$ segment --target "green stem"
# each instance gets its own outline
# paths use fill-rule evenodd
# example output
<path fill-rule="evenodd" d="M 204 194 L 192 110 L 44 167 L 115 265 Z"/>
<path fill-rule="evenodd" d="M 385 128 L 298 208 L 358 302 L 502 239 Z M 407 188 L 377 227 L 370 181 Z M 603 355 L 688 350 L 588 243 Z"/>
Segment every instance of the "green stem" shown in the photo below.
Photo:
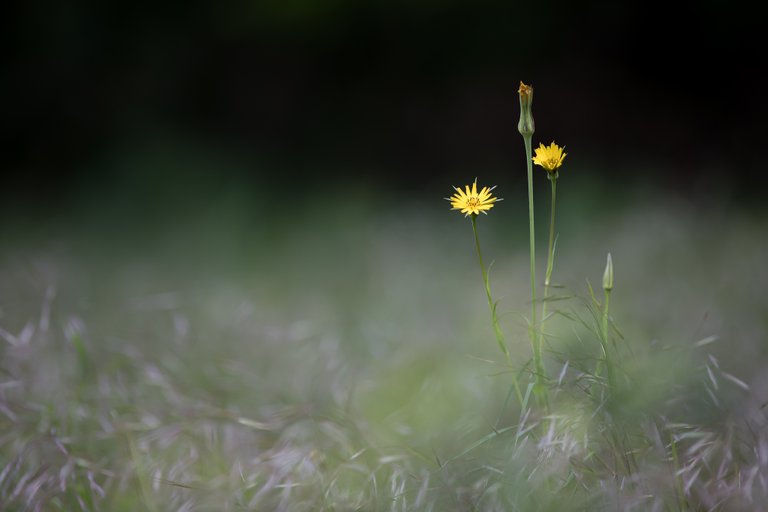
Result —
<path fill-rule="evenodd" d="M 609 325 L 609 309 L 610 297 L 611 291 L 605 289 L 604 300 L 604 305 L 602 313 L 602 333 L 604 341 L 608 345 L 609 333 L 608 329 Z"/>
<path fill-rule="evenodd" d="M 602 313 L 602 319 L 601 332 L 603 340 L 605 363 L 607 373 L 609 392 L 613 392 L 614 388 L 614 377 L 613 372 L 614 370 L 611 364 L 609 333 L 609 310 L 611 290 L 606 289 L 604 292 L 604 303 Z"/>
<path fill-rule="evenodd" d="M 556 204 L 556 186 L 557 178 L 550 178 L 551 186 L 551 207 L 550 224 L 548 248 L 548 259 L 545 280 L 545 296 L 547 289 L 551 283 L 551 275 L 553 270 L 554 252 L 554 235 Z"/>
<path fill-rule="evenodd" d="M 509 358 L 509 352 L 506 346 L 503 335 L 498 322 L 496 310 L 496 306 L 492 298 L 489 281 L 485 265 L 483 260 L 476 223 L 476 215 L 471 215 L 471 219 L 475 242 L 487 298 L 488 303 L 491 314 L 492 323 L 497 342 L 500 348 L 507 358 Z"/>
<path fill-rule="evenodd" d="M 500 349 L 504 353 L 508 366 L 512 367 L 511 363 L 510 354 L 505 342 L 503 333 L 498 322 L 497 311 L 496 305 L 492 298 L 489 279 L 482 255 L 476 221 L 477 215 L 470 215 L 476 248 L 487 298 L 488 303 L 491 315 L 491 319 L 496 339 Z M 516 377 L 513 374 L 513 384 L 518 398 L 521 404 L 523 400 L 521 391 Z"/>
<path fill-rule="evenodd" d="M 550 176 L 551 188 L 551 206 L 550 223 L 548 247 L 548 256 L 544 287 L 544 295 L 542 307 L 542 329 L 541 336 L 544 337 L 543 325 L 547 317 L 549 291 L 551 284 L 551 276 L 553 271 L 554 255 L 555 223 L 556 201 L 556 184 L 557 178 Z"/>
<path fill-rule="evenodd" d="M 546 389 L 544 385 L 544 372 L 541 354 L 541 338 L 537 335 L 536 302 L 535 253 L 535 232 L 533 187 L 532 166 L 532 139 L 531 135 L 523 135 L 525 145 L 527 165 L 528 195 L 529 219 L 530 272 L 531 282 L 531 322 L 529 333 L 531 340 L 534 358 L 535 376 L 537 396 L 541 399 L 542 402 L 546 402 Z"/>

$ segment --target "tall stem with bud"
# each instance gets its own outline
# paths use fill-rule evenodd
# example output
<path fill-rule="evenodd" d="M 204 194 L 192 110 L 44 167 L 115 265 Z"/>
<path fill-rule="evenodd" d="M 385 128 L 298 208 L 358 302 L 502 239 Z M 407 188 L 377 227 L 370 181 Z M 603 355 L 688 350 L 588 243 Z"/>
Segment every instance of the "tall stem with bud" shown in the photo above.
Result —
<path fill-rule="evenodd" d="M 608 252 L 606 265 L 603 277 L 602 285 L 604 292 L 604 301 L 602 309 L 601 328 L 601 336 L 603 341 L 609 389 L 612 393 L 614 390 L 614 369 L 612 366 L 610 358 L 609 323 L 609 312 L 610 298 L 613 287 L 613 267 L 611 254 Z"/>
<path fill-rule="evenodd" d="M 518 129 L 524 140 L 526 154 L 528 189 L 529 228 L 530 266 L 531 290 L 531 324 L 529 330 L 533 353 L 535 378 L 535 393 L 541 403 L 546 405 L 546 387 L 544 383 L 545 374 L 542 361 L 541 338 L 538 334 L 536 314 L 537 305 L 536 296 L 535 260 L 535 232 L 533 186 L 532 167 L 533 160 L 532 151 L 532 136 L 535 131 L 535 125 L 531 110 L 533 95 L 533 87 L 521 82 L 518 90 L 521 110 Z"/>

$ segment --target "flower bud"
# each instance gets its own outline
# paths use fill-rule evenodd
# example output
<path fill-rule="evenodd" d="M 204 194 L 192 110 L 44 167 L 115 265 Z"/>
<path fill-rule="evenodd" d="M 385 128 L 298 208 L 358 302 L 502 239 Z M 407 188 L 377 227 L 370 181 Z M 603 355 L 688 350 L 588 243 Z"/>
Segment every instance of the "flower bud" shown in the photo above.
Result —
<path fill-rule="evenodd" d="M 525 84 L 521 81 L 520 86 L 518 91 L 520 100 L 520 106 L 521 110 L 520 115 L 520 119 L 518 125 L 518 130 L 524 138 L 532 136 L 535 130 L 535 125 L 531 110 L 533 95 L 533 87 Z"/>
<path fill-rule="evenodd" d="M 609 293 L 613 288 L 613 267 L 611 255 L 612 254 L 608 253 L 607 258 L 607 262 L 604 273 L 603 278 L 603 289 Z"/>

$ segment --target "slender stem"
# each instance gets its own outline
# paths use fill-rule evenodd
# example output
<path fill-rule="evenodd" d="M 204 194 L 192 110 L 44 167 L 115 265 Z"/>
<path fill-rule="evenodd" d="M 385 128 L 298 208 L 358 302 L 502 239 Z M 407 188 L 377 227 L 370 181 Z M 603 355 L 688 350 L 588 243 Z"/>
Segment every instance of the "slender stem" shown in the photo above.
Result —
<path fill-rule="evenodd" d="M 542 331 L 540 335 L 543 340 L 544 334 L 543 325 L 547 318 L 548 300 L 551 283 L 551 276 L 553 271 L 554 255 L 555 223 L 556 201 L 556 184 L 557 178 L 550 176 L 551 188 L 551 204 L 550 223 L 548 247 L 548 256 L 544 288 L 544 296 L 542 306 L 542 315 L 541 319 L 542 325 Z"/>
<path fill-rule="evenodd" d="M 545 295 L 551 283 L 551 275 L 553 270 L 554 252 L 554 244 L 556 201 L 556 188 L 557 178 L 550 178 L 551 188 L 551 207 L 550 224 L 548 248 L 548 259 L 545 280 Z"/>
<path fill-rule="evenodd" d="M 500 349 L 504 353 L 508 366 L 512 368 L 510 354 L 505 342 L 503 333 L 499 325 L 497 316 L 496 305 L 492 298 L 489 280 L 486 268 L 483 259 L 479 239 L 476 220 L 476 215 L 471 215 L 471 220 L 475 243 L 489 307 L 495 336 Z M 521 404 L 523 403 L 523 397 L 516 377 L 513 373 L 513 385 L 518 399 Z"/>
<path fill-rule="evenodd" d="M 529 331 L 533 350 L 537 396 L 542 396 L 542 401 L 546 402 L 544 382 L 544 372 L 541 355 L 541 345 L 540 338 L 537 333 L 538 329 L 536 315 L 537 304 L 536 297 L 535 258 L 535 233 L 534 210 L 532 166 L 532 139 L 531 135 L 523 135 L 525 145 L 527 165 L 529 220 L 530 271 L 531 283 L 531 323 Z"/>
<path fill-rule="evenodd" d="M 602 319 L 601 332 L 603 340 L 605 363 L 607 373 L 609 392 L 614 391 L 614 377 L 613 372 L 614 370 L 611 364 L 609 333 L 609 310 L 611 290 L 606 289 L 604 292 L 604 302 L 602 312 Z"/>
<path fill-rule="evenodd" d="M 483 259 L 479 239 L 476 220 L 476 215 L 471 215 L 471 219 L 475 242 L 487 298 L 488 303 L 491 314 L 492 323 L 497 342 L 500 348 L 507 358 L 509 358 L 509 352 L 505 343 L 503 334 L 498 323 L 496 310 L 496 306 L 492 298 L 490 286 L 486 268 Z"/>
<path fill-rule="evenodd" d="M 609 333 L 608 329 L 609 323 L 609 307 L 611 290 L 605 290 L 604 299 L 604 304 L 602 314 L 602 333 L 604 341 L 607 346 L 609 339 Z"/>

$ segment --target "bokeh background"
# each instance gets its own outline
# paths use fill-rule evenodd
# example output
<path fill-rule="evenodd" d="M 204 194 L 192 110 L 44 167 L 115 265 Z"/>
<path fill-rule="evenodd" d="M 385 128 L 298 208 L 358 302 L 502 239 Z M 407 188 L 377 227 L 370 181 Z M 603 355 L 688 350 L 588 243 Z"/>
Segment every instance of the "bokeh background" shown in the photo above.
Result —
<path fill-rule="evenodd" d="M 627 372 L 640 378 L 627 407 L 720 431 L 727 424 L 765 424 L 762 405 L 768 401 L 768 307 L 762 296 L 768 284 L 764 148 L 767 107 L 761 20 L 747 4 L 713 0 L 682 7 L 666 2 L 260 0 L 256 2 L 27 2 L 3 7 L 2 23 L 0 257 L 0 358 L 2 367 L 0 460 L 10 469 L 0 481 L 0 502 L 74 510 L 231 509 L 316 510 L 319 497 L 343 510 L 391 503 L 384 494 L 369 496 L 369 477 L 340 476 L 352 462 L 386 480 L 393 495 L 418 494 L 415 509 L 465 510 L 462 493 L 501 458 L 518 465 L 499 474 L 527 475 L 525 458 L 508 457 L 509 442 L 468 461 L 462 452 L 491 431 L 517 421 L 504 399 L 509 385 L 500 371 L 468 221 L 447 208 L 452 184 L 495 184 L 504 201 L 479 223 L 504 332 L 520 366 L 531 356 L 524 316 L 529 312 L 525 154 L 517 129 L 519 81 L 534 84 L 535 143 L 557 141 L 568 153 L 558 186 L 558 247 L 555 279 L 570 300 L 554 307 L 570 314 L 588 304 L 585 280 L 598 285 L 609 251 L 617 271 L 612 311 L 627 351 Z M 595 346 L 574 343 L 582 334 L 565 320 L 554 329 L 547 360 L 550 376 L 578 365 Z M 544 263 L 548 187 L 542 171 L 535 170 L 540 274 Z M 517 480 L 502 486 L 521 509 L 552 492 Z M 453 462 L 424 496 L 432 457 Z M 707 483 L 691 487 L 705 506 Z M 733 511 L 751 506 L 733 498 Z"/>
<path fill-rule="evenodd" d="M 524 188 L 519 167 L 523 147 L 517 132 L 517 85 L 521 79 L 536 85 L 537 140 L 556 140 L 570 149 L 570 164 L 611 183 L 612 190 L 644 184 L 698 198 L 714 196 L 727 201 L 757 200 L 766 181 L 760 148 L 766 110 L 764 77 L 755 70 L 763 55 L 758 20 L 745 5 L 709 0 L 684 10 L 663 2 L 566 2 L 430 1 L 265 0 L 188 5 L 182 2 L 28 3 L 8 8 L 3 23 L 3 121 L 4 217 L 52 219 L 76 210 L 111 205 L 115 215 L 147 202 L 163 210 L 186 197 L 205 204 L 233 182 L 248 189 L 255 204 L 341 184 L 370 189 L 431 195 L 476 175 L 510 189 Z"/>

